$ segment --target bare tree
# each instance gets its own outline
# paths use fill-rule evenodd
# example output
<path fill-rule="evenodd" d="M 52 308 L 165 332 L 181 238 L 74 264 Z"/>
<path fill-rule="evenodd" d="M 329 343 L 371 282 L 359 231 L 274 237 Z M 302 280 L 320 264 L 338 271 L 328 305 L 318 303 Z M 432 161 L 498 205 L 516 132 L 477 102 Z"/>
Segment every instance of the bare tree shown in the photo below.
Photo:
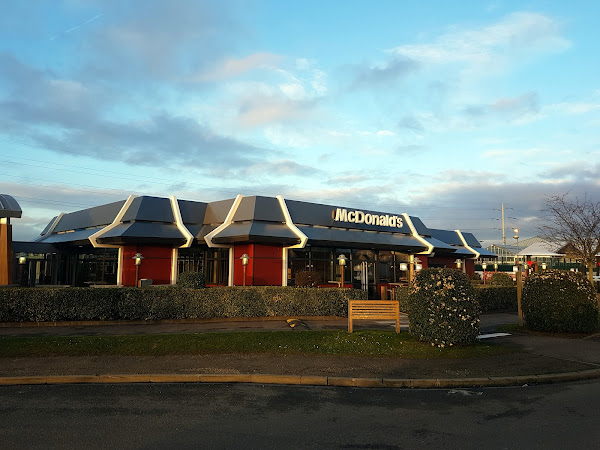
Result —
<path fill-rule="evenodd" d="M 574 201 L 569 201 L 566 194 L 561 196 L 549 196 L 546 200 L 546 206 L 545 210 L 548 214 L 543 225 L 537 228 L 543 238 L 559 247 L 564 248 L 568 256 L 581 261 L 589 268 L 589 278 L 593 283 L 593 270 L 596 264 L 596 257 L 600 252 L 600 202 L 594 202 L 588 199 L 586 195 L 582 201 L 576 197 Z"/>

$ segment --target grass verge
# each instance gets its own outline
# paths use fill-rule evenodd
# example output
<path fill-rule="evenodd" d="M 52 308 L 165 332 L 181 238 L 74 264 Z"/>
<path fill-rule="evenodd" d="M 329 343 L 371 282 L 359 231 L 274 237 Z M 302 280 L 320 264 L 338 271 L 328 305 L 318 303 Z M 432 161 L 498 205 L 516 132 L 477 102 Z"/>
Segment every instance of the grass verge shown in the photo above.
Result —
<path fill-rule="evenodd" d="M 437 358 L 472 358 L 498 355 L 519 351 L 513 347 L 502 345 L 479 342 L 471 346 L 438 348 L 417 340 L 409 334 L 384 331 L 365 331 L 350 333 L 340 331 L 301 331 L 237 332 L 190 334 L 175 334 L 116 336 L 106 336 L 6 337 L 0 338 L 0 358 L 25 357 L 126 355 L 137 356 L 148 356 L 235 353 L 301 354 L 306 355 L 376 356 L 412 359 Z"/>

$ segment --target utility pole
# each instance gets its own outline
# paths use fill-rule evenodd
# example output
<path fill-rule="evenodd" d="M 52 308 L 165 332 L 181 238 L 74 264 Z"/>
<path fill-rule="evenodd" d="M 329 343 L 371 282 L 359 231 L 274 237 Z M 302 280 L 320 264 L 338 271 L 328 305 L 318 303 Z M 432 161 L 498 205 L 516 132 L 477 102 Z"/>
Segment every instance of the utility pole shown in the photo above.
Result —
<path fill-rule="evenodd" d="M 506 245 L 505 226 L 505 218 L 504 209 L 504 205 L 502 202 L 501 207 L 502 226 L 502 233 L 503 245 Z"/>

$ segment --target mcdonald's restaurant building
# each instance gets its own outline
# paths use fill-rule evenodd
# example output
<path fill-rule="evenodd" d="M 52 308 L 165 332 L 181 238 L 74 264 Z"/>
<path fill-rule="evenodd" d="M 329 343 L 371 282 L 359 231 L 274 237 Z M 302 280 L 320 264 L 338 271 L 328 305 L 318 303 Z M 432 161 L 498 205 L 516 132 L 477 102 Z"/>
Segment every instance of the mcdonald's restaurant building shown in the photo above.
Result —
<path fill-rule="evenodd" d="M 339 286 L 343 278 L 344 286 L 365 289 L 373 299 L 378 297 L 382 286 L 390 287 L 407 282 L 414 270 L 429 267 L 459 268 L 469 274 L 474 273 L 474 261 L 479 258 L 494 258 L 495 254 L 485 250 L 473 235 L 456 230 L 429 229 L 418 217 L 283 199 L 281 196 L 273 197 L 239 195 L 235 198 L 208 203 L 146 196 L 131 196 L 124 200 L 70 213 L 61 213 L 50 222 L 34 242 L 12 242 L 12 269 L 14 282 L 31 285 L 107 285 L 130 286 L 150 283 L 154 285 L 176 284 L 179 274 L 185 271 L 204 272 L 207 285 L 295 285 L 298 274 L 305 271 L 318 274 L 321 286 Z"/>

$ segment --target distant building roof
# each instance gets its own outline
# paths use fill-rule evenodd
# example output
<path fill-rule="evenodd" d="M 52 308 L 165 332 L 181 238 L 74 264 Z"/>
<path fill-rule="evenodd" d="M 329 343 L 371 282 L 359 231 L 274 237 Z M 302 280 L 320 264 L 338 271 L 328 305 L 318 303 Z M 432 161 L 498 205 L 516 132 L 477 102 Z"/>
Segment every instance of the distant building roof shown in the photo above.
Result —
<path fill-rule="evenodd" d="M 536 242 L 519 251 L 517 256 L 538 256 L 557 257 L 564 256 L 564 253 L 559 253 L 557 246 L 546 241 L 539 241 L 541 242 Z"/>

